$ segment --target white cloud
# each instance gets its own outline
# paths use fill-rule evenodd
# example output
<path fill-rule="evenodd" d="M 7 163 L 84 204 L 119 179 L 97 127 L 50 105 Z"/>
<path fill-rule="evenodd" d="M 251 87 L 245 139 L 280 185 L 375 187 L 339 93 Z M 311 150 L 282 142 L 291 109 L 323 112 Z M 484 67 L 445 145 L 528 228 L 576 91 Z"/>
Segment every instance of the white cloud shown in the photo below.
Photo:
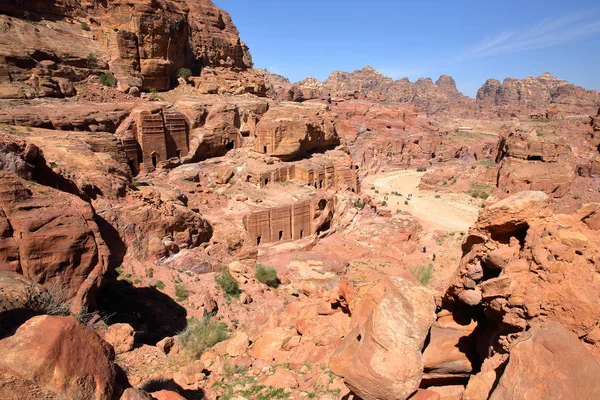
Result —
<path fill-rule="evenodd" d="M 549 47 L 574 41 L 582 38 L 600 33 L 600 22 L 597 12 L 588 11 L 568 14 L 561 17 L 552 17 L 546 18 L 528 29 L 517 31 L 506 31 L 492 38 L 487 38 L 463 54 L 461 58 L 466 59 L 481 58 L 501 54 L 505 54 Z"/>

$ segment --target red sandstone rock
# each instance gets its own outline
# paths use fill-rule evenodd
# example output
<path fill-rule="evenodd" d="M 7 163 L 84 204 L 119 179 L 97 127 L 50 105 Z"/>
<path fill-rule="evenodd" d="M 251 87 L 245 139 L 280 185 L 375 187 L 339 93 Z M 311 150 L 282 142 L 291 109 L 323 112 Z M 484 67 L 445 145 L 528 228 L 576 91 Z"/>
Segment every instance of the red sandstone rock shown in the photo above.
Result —
<path fill-rule="evenodd" d="M 423 287 L 399 277 L 391 277 L 373 288 L 364 296 L 352 313 L 354 328 L 349 332 L 331 358 L 330 369 L 337 375 L 342 377 L 351 390 L 365 400 L 406 398 L 417 389 L 423 375 L 423 364 L 421 351 L 430 326 L 434 320 L 434 305 L 432 293 Z"/>
<path fill-rule="evenodd" d="M 588 91 L 580 87 L 574 86 L 563 80 L 554 77 L 547 72 L 537 77 L 530 77 L 522 79 L 506 78 L 502 84 L 493 78 L 489 80 L 477 91 L 477 101 L 486 104 L 520 106 L 533 110 L 544 111 L 552 104 L 564 106 L 576 106 L 581 110 L 594 110 L 600 100 L 600 95 L 595 91 Z"/>
<path fill-rule="evenodd" d="M 600 388 L 597 384 L 597 379 L 600 374 L 600 363 L 588 352 L 575 335 L 559 323 L 553 322 L 540 325 L 525 333 L 513 343 L 508 363 L 499 381 L 498 385 L 491 394 L 490 400 L 535 399 L 554 398 L 577 399 L 595 399 L 600 397 Z"/>
<path fill-rule="evenodd" d="M 256 138 L 253 149 L 257 152 L 284 159 L 295 159 L 310 151 L 330 147 L 338 144 L 339 140 L 335 126 L 335 116 L 325 107 L 318 105 L 297 105 L 288 103 L 270 108 L 259 121 L 256 128 Z"/>
<path fill-rule="evenodd" d="M 43 282 L 47 285 L 52 285 L 64 291 L 67 298 L 73 299 L 72 309 L 76 312 L 87 306 L 94 307 L 95 302 L 94 293 L 108 267 L 109 251 L 94 220 L 95 214 L 91 206 L 75 196 L 41 185 L 20 180 L 10 173 L 0 171 L 0 226 L 3 230 L 0 246 L 3 250 L 0 254 L 0 269 L 18 272 L 36 282 Z"/>
<path fill-rule="evenodd" d="M 520 192 L 486 208 L 482 213 L 463 244 L 464 255 L 446 296 L 447 301 L 473 305 L 465 294 L 476 290 L 481 292 L 481 305 L 489 321 L 497 326 L 486 334 L 502 335 L 510 332 L 526 330 L 533 325 L 548 320 L 558 321 L 566 328 L 581 338 L 595 330 L 600 312 L 600 307 L 593 294 L 600 290 L 599 284 L 593 277 L 596 262 L 593 253 L 600 244 L 597 237 L 577 215 L 560 215 L 552 212 L 548 196 L 541 192 Z M 476 283 L 475 289 L 464 286 Z M 497 257 L 499 250 L 504 256 Z M 479 349 L 480 354 L 485 350 Z"/>
<path fill-rule="evenodd" d="M 133 388 L 127 388 L 123 393 L 120 398 L 120 400 L 151 400 L 153 399 L 149 394 L 142 390 Z"/>
<path fill-rule="evenodd" d="M 462 324 L 456 322 L 452 315 L 440 315 L 437 322 L 431 328 L 429 333 L 430 337 L 429 342 L 423 353 L 423 361 L 427 379 L 441 379 L 456 376 L 467 376 L 473 369 L 471 359 L 478 357 L 475 350 L 475 336 L 473 333 L 478 324 L 474 321 Z"/>
<path fill-rule="evenodd" d="M 159 390 L 161 391 L 153 392 L 151 394 L 152 398 L 156 400 L 186 400 L 185 397 L 184 397 L 177 393 L 172 391 L 166 390 Z"/>
<path fill-rule="evenodd" d="M 45 6 L 38 2 L 19 5 L 12 1 L 3 3 L 0 7 L 0 12 L 19 17 L 28 16 L 32 23 L 2 15 L 3 24 L 9 28 L 2 37 L 3 50 L 0 54 L 0 60 L 6 65 L 10 80 L 2 84 L 1 95 L 13 97 L 38 96 L 67 96 L 73 94 L 68 81 L 78 81 L 87 77 L 94 69 L 109 70 L 116 76 L 121 90 L 126 91 L 131 87 L 140 87 L 167 90 L 180 67 L 190 67 L 194 70 L 207 66 L 247 69 L 253 65 L 246 45 L 240 41 L 238 32 L 227 13 L 214 5 L 210 0 L 194 1 L 175 1 L 161 0 L 153 6 L 144 1 L 132 1 L 126 4 L 117 2 L 102 6 L 87 4 L 83 7 L 68 0 L 60 0 L 53 6 Z M 31 76 L 29 85 L 12 84 L 12 80 Z M 84 30 L 77 19 L 88 16 L 91 21 Z M 49 60 L 57 61 L 48 68 L 44 63 Z M 41 18 L 45 18 L 45 23 L 36 23 Z"/>
<path fill-rule="evenodd" d="M 103 339 L 110 344 L 114 349 L 116 355 L 132 350 L 134 344 L 134 330 L 130 325 L 123 323 L 117 323 L 107 327 L 104 331 L 100 332 Z"/>
<path fill-rule="evenodd" d="M 36 396 L 61 396 L 67 398 L 105 399 L 110 400 L 112 395 L 115 375 L 114 366 L 114 353 L 111 347 L 94 332 L 71 317 L 36 316 L 18 328 L 15 334 L 0 341 L 0 349 L 3 355 L 0 361 L 0 394 L 3 399 L 30 398 L 39 398 Z"/>

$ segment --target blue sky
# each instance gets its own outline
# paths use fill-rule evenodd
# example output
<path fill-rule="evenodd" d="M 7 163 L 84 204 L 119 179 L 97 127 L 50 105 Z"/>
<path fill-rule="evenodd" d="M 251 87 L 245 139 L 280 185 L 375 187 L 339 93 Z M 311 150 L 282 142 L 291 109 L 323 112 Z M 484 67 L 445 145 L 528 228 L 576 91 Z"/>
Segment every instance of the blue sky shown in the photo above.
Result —
<path fill-rule="evenodd" d="M 248 44 L 256 67 L 264 68 L 287 77 L 293 82 L 312 76 L 323 81 L 334 70 L 353 71 L 368 65 L 395 79 L 406 76 L 413 82 L 420 77 L 431 77 L 434 81 L 443 73 L 455 78 L 459 90 L 472 97 L 487 78 L 495 78 L 537 76 L 547 71 L 558 77 L 589 89 L 600 90 L 600 2 L 571 0 L 521 1 L 506 0 L 498 1 L 468 1 L 336 0 L 212 0 L 220 7 L 230 13 L 240 32 L 242 40 Z"/>

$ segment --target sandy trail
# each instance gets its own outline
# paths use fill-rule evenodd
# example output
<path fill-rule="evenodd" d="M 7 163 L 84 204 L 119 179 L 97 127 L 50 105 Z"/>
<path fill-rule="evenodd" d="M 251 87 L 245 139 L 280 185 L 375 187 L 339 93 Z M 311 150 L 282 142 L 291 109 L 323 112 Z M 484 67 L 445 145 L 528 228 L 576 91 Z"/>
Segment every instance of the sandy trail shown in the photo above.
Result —
<path fill-rule="evenodd" d="M 387 207 L 395 213 L 397 209 L 411 213 L 423 227 L 425 232 L 430 232 L 434 230 L 439 230 L 449 232 L 457 231 L 467 232 L 476 220 L 480 209 L 477 204 L 467 194 L 459 193 L 440 193 L 437 199 L 434 192 L 426 191 L 421 191 L 417 188 L 424 173 L 406 170 L 378 174 L 365 178 L 363 182 L 363 188 L 378 204 L 387 198 Z M 401 193 L 402 197 L 392 194 L 392 191 Z M 409 194 L 413 194 L 411 199 L 405 204 Z"/>

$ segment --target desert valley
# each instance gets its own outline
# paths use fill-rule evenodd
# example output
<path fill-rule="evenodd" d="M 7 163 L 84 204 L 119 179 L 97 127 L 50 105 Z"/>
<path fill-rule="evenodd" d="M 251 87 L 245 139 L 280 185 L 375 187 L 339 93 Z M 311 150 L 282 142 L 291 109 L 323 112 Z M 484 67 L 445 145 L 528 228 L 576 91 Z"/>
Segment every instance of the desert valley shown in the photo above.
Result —
<path fill-rule="evenodd" d="M 0 3 L 0 399 L 195 400 L 292 399 L 443 400 L 600 399 L 600 92 L 576 86 L 547 73 L 534 77 L 486 80 L 473 99 L 459 92 L 452 77 L 393 80 L 370 67 L 352 72 L 335 71 L 324 81 L 310 78 L 297 82 L 253 66 L 251 54 L 228 13 L 207 0 L 71 0 L 33 1 L 6 0 Z"/>

